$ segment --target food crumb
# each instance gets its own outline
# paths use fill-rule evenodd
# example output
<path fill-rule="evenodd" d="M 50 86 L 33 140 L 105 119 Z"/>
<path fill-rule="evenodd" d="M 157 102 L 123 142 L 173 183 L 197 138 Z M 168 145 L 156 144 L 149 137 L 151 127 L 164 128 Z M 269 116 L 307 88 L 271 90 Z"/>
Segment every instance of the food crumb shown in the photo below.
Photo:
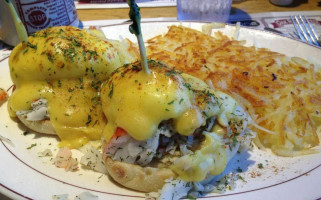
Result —
<path fill-rule="evenodd" d="M 46 149 L 43 151 L 38 153 L 39 155 L 39 157 L 49 157 L 53 155 L 51 150 L 50 149 Z"/>
<path fill-rule="evenodd" d="M 52 196 L 52 200 L 68 200 L 68 196 L 70 195 L 67 194 L 62 194 L 58 195 L 54 195 Z"/>
<path fill-rule="evenodd" d="M 35 143 L 33 144 L 32 144 L 28 147 L 25 149 L 29 150 L 38 145 Z"/>
<path fill-rule="evenodd" d="M 253 178 L 260 177 L 262 174 L 258 172 L 251 172 L 250 174 L 252 179 Z"/>
<path fill-rule="evenodd" d="M 1 141 L 5 142 L 14 147 L 14 145 L 11 140 L 5 137 L 0 135 L 0 141 Z"/>
<path fill-rule="evenodd" d="M 72 157 L 72 153 L 70 149 L 66 147 L 62 148 L 58 151 L 58 152 L 55 159 L 53 159 L 53 163 L 56 167 L 61 168 L 65 168 L 65 171 L 76 171 L 78 168 L 78 160 L 73 158 Z"/>

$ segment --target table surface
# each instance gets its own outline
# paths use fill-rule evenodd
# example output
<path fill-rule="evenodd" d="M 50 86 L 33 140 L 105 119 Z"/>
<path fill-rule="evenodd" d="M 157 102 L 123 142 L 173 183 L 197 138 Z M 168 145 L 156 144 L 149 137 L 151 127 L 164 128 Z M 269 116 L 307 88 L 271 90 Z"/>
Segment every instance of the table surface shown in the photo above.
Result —
<path fill-rule="evenodd" d="M 238 1 L 234 1 L 232 5 L 231 15 L 235 15 L 239 13 L 243 13 L 245 12 L 249 14 L 255 13 L 268 12 L 293 11 L 304 11 L 319 10 L 321 14 L 321 0 L 294 0 L 293 5 L 286 7 L 277 6 L 270 3 L 269 0 L 240 0 Z M 93 20 L 122 19 L 128 19 L 128 8 L 117 8 L 115 9 L 85 9 L 77 10 L 78 14 L 80 20 L 84 21 Z M 143 18 L 173 17 L 177 17 L 176 7 L 157 7 L 155 8 L 141 8 L 141 14 Z"/>

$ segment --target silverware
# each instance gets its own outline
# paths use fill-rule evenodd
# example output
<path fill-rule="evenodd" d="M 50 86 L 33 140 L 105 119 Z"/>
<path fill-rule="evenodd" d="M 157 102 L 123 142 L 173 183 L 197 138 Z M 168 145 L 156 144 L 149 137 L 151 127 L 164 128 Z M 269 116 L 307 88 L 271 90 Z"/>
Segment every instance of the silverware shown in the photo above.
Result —
<path fill-rule="evenodd" d="M 300 16 L 290 16 L 290 17 L 297 32 L 301 40 L 310 44 L 315 45 L 320 47 L 320 41 L 318 36 L 314 28 L 308 19 L 304 16 L 298 15 Z"/>

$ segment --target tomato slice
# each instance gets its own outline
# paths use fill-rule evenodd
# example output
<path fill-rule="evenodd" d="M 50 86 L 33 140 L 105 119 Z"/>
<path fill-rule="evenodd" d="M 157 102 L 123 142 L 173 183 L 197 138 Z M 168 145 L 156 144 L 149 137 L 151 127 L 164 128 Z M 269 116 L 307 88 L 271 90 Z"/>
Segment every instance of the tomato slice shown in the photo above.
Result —
<path fill-rule="evenodd" d="M 0 88 L 0 102 L 6 99 L 7 98 L 7 94 L 4 90 Z"/>
<path fill-rule="evenodd" d="M 119 127 L 117 127 L 115 132 L 110 141 L 113 139 L 121 137 L 126 135 L 127 133 L 125 130 Z"/>

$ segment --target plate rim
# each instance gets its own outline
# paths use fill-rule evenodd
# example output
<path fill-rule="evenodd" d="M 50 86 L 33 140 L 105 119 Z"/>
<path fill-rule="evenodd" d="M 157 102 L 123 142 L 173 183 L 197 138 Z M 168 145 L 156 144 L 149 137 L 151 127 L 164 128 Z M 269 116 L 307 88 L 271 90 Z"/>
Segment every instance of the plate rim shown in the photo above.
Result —
<path fill-rule="evenodd" d="M 145 198 L 144 196 L 140 196 L 126 195 L 111 193 L 95 190 L 90 189 L 64 182 L 48 175 L 44 174 L 36 169 L 30 166 L 23 161 L 10 151 L 7 146 L 3 141 L 1 141 L 2 145 L 17 159 L 21 162 L 28 166 L 30 168 L 43 175 L 61 183 L 64 183 L 74 187 L 100 193 L 112 195 L 131 197 L 141 198 Z M 279 185 L 290 181 L 298 178 L 308 173 L 317 169 L 321 166 L 321 164 L 320 164 L 306 172 L 285 181 L 264 187 L 250 190 L 227 194 L 221 194 L 213 196 L 207 196 L 202 198 L 211 198 L 215 197 L 216 198 L 241 194 L 261 190 Z M 299 42 L 305 45 L 307 45 L 316 49 L 321 50 L 321 48 L 304 42 L 290 37 L 277 34 L 269 32 L 270 31 L 261 30 L 249 27 L 245 27 L 241 26 L 242 29 L 248 29 L 252 31 L 256 31 L 263 32 L 266 34 L 271 34 L 275 36 L 287 38 L 296 41 L 294 42 Z M 4 190 L 0 189 L 1 193 L 6 194 L 11 194 L 11 192 L 20 196 L 27 199 L 32 199 L 28 197 L 27 197 L 22 194 L 18 193 L 12 189 L 7 187 L 1 183 L 0 184 L 0 188 L 4 188 Z M 131 24 L 130 22 L 124 22 L 126 23 L 121 23 L 106 25 L 99 26 L 99 28 L 111 27 L 119 26 L 123 26 Z M 141 22 L 144 23 L 156 23 L 154 22 L 161 23 L 181 23 L 180 21 L 173 20 L 170 20 L 166 21 L 155 21 Z M 207 24 L 209 24 L 205 22 L 189 21 L 184 21 L 183 23 L 188 23 Z M 1 63 L 7 59 L 9 59 L 9 56 L 6 57 L 0 60 L 0 64 Z M 231 24 L 225 24 L 229 26 L 235 27 L 235 25 Z"/>

